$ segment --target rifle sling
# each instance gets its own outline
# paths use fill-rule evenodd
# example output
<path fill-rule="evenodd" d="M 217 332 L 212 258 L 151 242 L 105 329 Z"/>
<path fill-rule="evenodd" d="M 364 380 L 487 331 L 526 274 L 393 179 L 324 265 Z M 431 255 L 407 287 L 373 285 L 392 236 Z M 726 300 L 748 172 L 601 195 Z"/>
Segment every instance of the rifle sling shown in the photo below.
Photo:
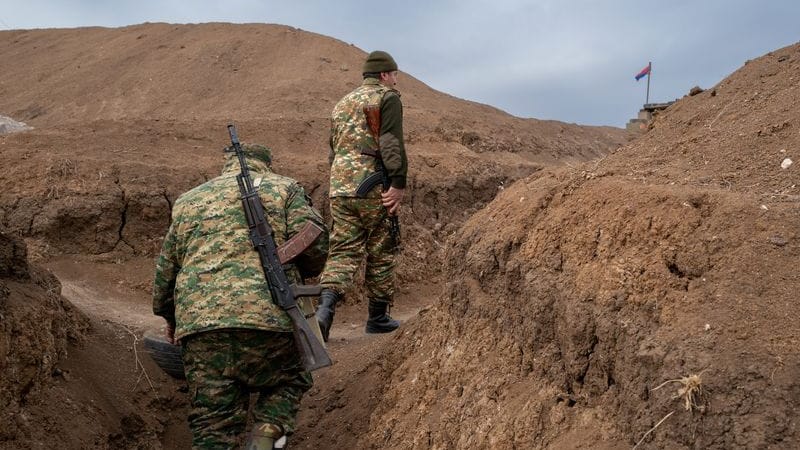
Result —
<path fill-rule="evenodd" d="M 370 156 L 374 158 L 381 158 L 380 150 L 378 149 L 362 148 L 361 150 L 361 154 L 364 155 Z"/>

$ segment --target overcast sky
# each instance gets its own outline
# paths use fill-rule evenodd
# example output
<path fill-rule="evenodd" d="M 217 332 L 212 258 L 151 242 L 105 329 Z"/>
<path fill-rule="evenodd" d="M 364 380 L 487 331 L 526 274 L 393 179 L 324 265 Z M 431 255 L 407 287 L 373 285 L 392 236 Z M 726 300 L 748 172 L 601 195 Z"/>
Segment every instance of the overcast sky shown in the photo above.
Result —
<path fill-rule="evenodd" d="M 649 102 L 664 102 L 684 96 L 694 85 L 709 88 L 753 58 L 800 41 L 800 0 L 595 0 L 403 0 L 387 1 L 315 0 L 135 0 L 0 0 L 0 29 L 100 26 L 114 27 L 147 22 L 191 23 L 218 22 L 283 24 L 337 38 L 367 51 L 382 49 L 390 52 L 403 70 L 433 88 L 461 98 L 489 104 L 517 116 L 594 125 L 624 126 L 645 103 L 647 78 L 635 82 L 634 75 L 652 61 Z"/>

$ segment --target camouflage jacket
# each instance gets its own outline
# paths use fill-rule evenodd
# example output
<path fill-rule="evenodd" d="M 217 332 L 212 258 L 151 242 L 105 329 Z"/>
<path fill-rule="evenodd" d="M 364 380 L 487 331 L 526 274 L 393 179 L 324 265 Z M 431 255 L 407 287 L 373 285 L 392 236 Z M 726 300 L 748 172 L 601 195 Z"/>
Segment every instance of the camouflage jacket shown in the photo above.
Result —
<path fill-rule="evenodd" d="M 406 183 L 407 161 L 403 140 L 402 117 L 402 105 L 398 92 L 381 84 L 374 78 L 366 78 L 362 85 L 341 99 L 334 108 L 331 119 L 330 152 L 331 173 L 329 193 L 330 197 L 354 197 L 359 184 L 376 170 L 376 162 L 374 157 L 361 154 L 362 149 L 374 149 L 379 148 L 393 187 L 404 188 Z M 363 109 L 367 105 L 380 105 L 381 113 L 380 148 L 369 131 Z M 380 189 L 374 189 L 367 197 L 379 197 Z"/>
<path fill-rule="evenodd" d="M 229 159 L 221 175 L 181 195 L 174 204 L 171 225 L 164 240 L 162 251 L 157 260 L 153 293 L 153 312 L 176 324 L 175 337 L 179 339 L 195 333 L 221 328 L 240 328 L 273 331 L 292 331 L 291 320 L 285 312 L 273 303 L 258 255 L 251 244 L 236 177 L 240 171 L 236 157 Z M 293 179 L 275 174 L 261 161 L 247 159 L 252 179 L 259 192 L 268 222 L 273 229 L 276 245 L 280 245 L 302 229 L 306 221 L 312 221 L 326 229 L 322 218 L 311 204 L 302 187 Z M 303 274 L 317 275 L 323 269 L 328 247 L 328 235 L 326 231 L 295 261 L 301 261 Z M 300 281 L 300 270 L 292 264 L 283 266 L 291 283 Z"/>

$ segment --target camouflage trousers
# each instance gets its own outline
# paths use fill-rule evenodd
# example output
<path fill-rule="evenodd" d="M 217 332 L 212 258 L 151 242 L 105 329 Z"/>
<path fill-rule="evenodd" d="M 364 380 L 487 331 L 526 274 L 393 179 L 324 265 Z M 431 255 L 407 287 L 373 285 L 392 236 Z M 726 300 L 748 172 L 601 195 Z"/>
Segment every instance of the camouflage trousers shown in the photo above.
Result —
<path fill-rule="evenodd" d="M 320 282 L 321 286 L 343 293 L 352 285 L 354 275 L 366 254 L 365 287 L 370 298 L 383 299 L 391 302 L 394 292 L 394 274 L 395 262 L 388 215 L 379 198 L 363 198 L 335 197 L 330 199 L 330 208 L 333 221 L 330 234 L 330 243 L 328 257 Z"/>
<path fill-rule="evenodd" d="M 257 393 L 257 399 L 252 407 L 253 421 L 280 425 L 285 433 L 290 434 L 294 431 L 296 416 L 302 396 L 312 385 L 311 374 L 303 370 L 291 333 L 227 329 L 200 333 L 188 336 L 182 340 L 182 354 L 191 400 L 189 423 L 193 436 L 192 449 L 228 449 L 239 448 L 244 442 L 244 436 L 251 393 Z"/>

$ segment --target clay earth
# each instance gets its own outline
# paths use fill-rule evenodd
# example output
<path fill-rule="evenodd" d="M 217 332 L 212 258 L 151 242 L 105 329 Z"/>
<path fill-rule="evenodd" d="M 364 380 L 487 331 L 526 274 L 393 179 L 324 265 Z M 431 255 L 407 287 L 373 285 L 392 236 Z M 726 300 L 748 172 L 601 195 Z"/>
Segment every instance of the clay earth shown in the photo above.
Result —
<path fill-rule="evenodd" d="M 391 335 L 364 335 L 364 292 L 352 291 L 337 315 L 330 344 L 334 366 L 315 372 L 315 385 L 304 399 L 292 448 L 459 449 L 663 449 L 800 448 L 796 412 L 800 406 L 800 313 L 797 307 L 800 215 L 797 162 L 800 157 L 800 43 L 747 62 L 716 85 L 693 91 L 656 116 L 644 133 L 514 117 L 492 107 L 459 99 L 435 90 L 402 71 L 400 75 L 410 173 L 408 195 L 400 217 L 405 245 L 399 257 L 399 293 L 393 313 L 404 325 Z M 276 171 L 299 180 L 326 216 L 328 116 L 335 102 L 358 83 L 364 51 L 344 42 L 282 25 L 146 24 L 129 27 L 0 31 L 0 68 L 0 112 L 5 122 L 0 147 L 0 449 L 178 449 L 190 447 L 186 384 L 163 373 L 142 349 L 143 333 L 164 327 L 149 309 L 153 263 L 168 225 L 172 202 L 183 192 L 220 172 L 227 123 L 236 122 L 241 140 L 272 146 Z"/>

